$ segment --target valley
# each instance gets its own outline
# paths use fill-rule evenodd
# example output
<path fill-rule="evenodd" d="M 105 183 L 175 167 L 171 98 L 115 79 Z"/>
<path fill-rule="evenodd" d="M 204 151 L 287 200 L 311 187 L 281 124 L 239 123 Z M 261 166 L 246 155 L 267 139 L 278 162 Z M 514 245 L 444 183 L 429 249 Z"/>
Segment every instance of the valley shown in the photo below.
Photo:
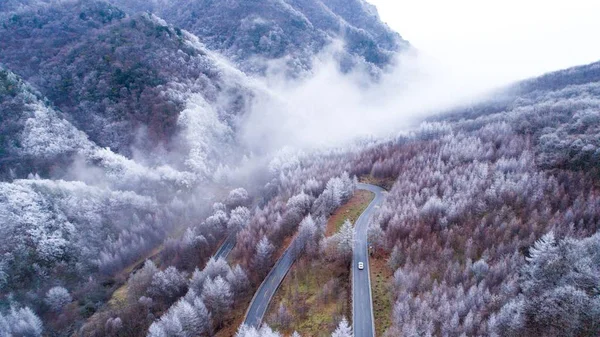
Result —
<path fill-rule="evenodd" d="M 0 6 L 0 337 L 119 337 L 448 336 L 597 336 L 600 324 L 600 62 L 572 67 L 463 96 L 470 88 L 438 74 L 423 53 L 383 22 L 375 6 L 363 0 L 109 0 L 6 0 Z M 452 68 L 453 77 L 470 78 L 464 69 Z"/>

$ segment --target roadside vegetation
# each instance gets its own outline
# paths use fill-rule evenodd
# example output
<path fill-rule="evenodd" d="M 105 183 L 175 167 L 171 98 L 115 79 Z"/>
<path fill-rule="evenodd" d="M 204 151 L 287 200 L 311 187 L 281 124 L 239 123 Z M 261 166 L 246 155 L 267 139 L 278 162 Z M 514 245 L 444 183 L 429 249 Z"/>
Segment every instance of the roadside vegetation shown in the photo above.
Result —
<path fill-rule="evenodd" d="M 385 331 L 390 327 L 392 323 L 391 318 L 393 306 L 393 301 L 392 282 L 393 272 L 387 264 L 387 258 L 384 256 L 372 255 L 370 258 L 369 267 L 371 280 L 374 317 L 376 334 L 378 336 L 383 336 Z"/>
<path fill-rule="evenodd" d="M 348 264 L 333 260 L 325 255 L 313 256 L 304 255 L 295 263 L 281 285 L 269 307 L 266 318 L 267 323 L 274 328 L 290 335 L 295 331 L 304 336 L 330 336 L 344 318 L 351 320 L 352 314 L 350 272 Z M 329 238 L 341 231 L 345 223 L 354 223 L 374 198 L 374 194 L 368 191 L 356 190 L 351 198 L 335 210 L 328 220 L 326 226 L 325 238 Z"/>
<path fill-rule="evenodd" d="M 375 195 L 372 192 L 364 190 L 356 190 L 354 194 L 350 200 L 335 210 L 327 222 L 326 236 L 330 236 L 339 230 L 345 221 L 348 220 L 352 223 L 355 223 L 358 218 L 374 198 Z"/>
<path fill-rule="evenodd" d="M 295 330 L 304 336 L 326 337 L 331 335 L 343 317 L 351 317 L 351 288 L 349 282 L 349 273 L 343 266 L 339 266 L 320 259 L 312 261 L 308 258 L 301 258 L 294 265 L 288 274 L 270 305 L 266 318 L 267 324 L 290 336 Z"/>

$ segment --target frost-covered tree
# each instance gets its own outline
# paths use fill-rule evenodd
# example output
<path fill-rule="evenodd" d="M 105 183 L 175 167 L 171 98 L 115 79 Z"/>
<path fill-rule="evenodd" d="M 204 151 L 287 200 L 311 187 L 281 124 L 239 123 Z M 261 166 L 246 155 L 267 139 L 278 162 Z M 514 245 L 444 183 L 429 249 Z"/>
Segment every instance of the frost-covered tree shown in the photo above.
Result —
<path fill-rule="evenodd" d="M 237 295 L 244 295 L 248 290 L 250 286 L 250 282 L 246 272 L 242 269 L 240 265 L 237 265 L 229 271 L 226 277 L 227 282 L 231 285 L 232 291 Z"/>
<path fill-rule="evenodd" d="M 149 293 L 155 296 L 162 297 L 168 299 L 172 299 L 182 295 L 185 292 L 187 281 L 185 272 L 178 271 L 175 267 L 171 266 L 163 271 L 160 271 L 154 274 L 149 289 Z"/>
<path fill-rule="evenodd" d="M 189 289 L 194 290 L 197 294 L 201 294 L 203 290 L 205 281 L 208 279 L 214 280 L 217 277 L 225 278 L 232 274 L 232 270 L 224 258 L 214 259 L 212 256 L 207 263 L 203 270 L 199 270 L 196 268 L 192 275 L 191 279 L 189 281 Z M 240 276 L 238 270 L 235 275 L 236 278 Z"/>
<path fill-rule="evenodd" d="M 550 256 L 555 256 L 557 248 L 556 245 L 556 241 L 553 230 L 549 232 L 536 241 L 534 245 L 530 248 L 529 252 L 529 256 L 527 257 L 527 261 L 532 263 L 536 263 L 536 261 L 540 261 L 546 259 Z"/>
<path fill-rule="evenodd" d="M 55 312 L 59 312 L 68 304 L 72 301 L 71 295 L 69 294 L 68 290 L 63 287 L 58 286 L 52 288 L 47 291 L 45 299 L 45 303 Z"/>
<path fill-rule="evenodd" d="M 212 240 L 212 232 L 206 231 L 199 227 L 188 228 L 182 237 L 178 239 L 170 238 L 165 241 L 164 248 L 161 252 L 161 256 L 166 260 L 175 262 L 176 266 L 182 269 L 191 269 L 203 261 L 203 257 L 207 256 L 212 250 L 210 242 L 201 232 L 205 232 Z"/>
<path fill-rule="evenodd" d="M 169 333 L 166 331 L 164 326 L 158 323 L 155 322 L 150 325 L 148 332 L 146 336 L 149 337 L 169 337 Z M 179 333 L 181 329 L 179 328 L 177 329 L 173 329 L 174 333 Z"/>
<path fill-rule="evenodd" d="M 314 197 L 317 197 L 322 191 L 321 183 L 313 177 L 310 178 L 304 182 L 302 189 L 304 192 Z"/>
<path fill-rule="evenodd" d="M 194 299 L 192 304 L 197 316 L 199 320 L 199 324 L 197 328 L 198 333 L 202 334 L 205 333 L 209 333 L 211 330 L 211 323 L 212 317 L 206 306 L 200 297 Z"/>
<path fill-rule="evenodd" d="M 352 337 L 353 335 L 352 329 L 348 322 L 346 318 L 344 316 L 340 322 L 338 326 L 331 336 L 334 337 Z"/>
<path fill-rule="evenodd" d="M 473 273 L 477 278 L 479 280 L 483 279 L 485 276 L 489 271 L 489 265 L 482 259 L 480 259 L 473 264 L 471 268 L 473 272 Z"/>
<path fill-rule="evenodd" d="M 213 279 L 219 276 L 225 278 L 231 269 L 227 262 L 224 258 L 215 259 L 211 258 L 206 265 L 203 271 L 208 278 Z"/>
<path fill-rule="evenodd" d="M 240 206 L 231 211 L 228 222 L 227 223 L 227 227 L 230 232 L 235 231 L 241 227 L 245 226 L 248 221 L 249 221 L 250 217 L 250 211 L 245 207 Z"/>
<path fill-rule="evenodd" d="M 187 337 L 202 336 L 208 333 L 210 329 L 210 316 L 205 306 L 200 298 L 195 298 L 192 304 L 182 298 L 172 306 L 159 320 L 154 322 L 149 328 L 148 337 Z"/>
<path fill-rule="evenodd" d="M 515 337 L 522 336 L 525 328 L 525 317 L 524 315 L 525 305 L 523 297 L 518 297 L 505 304 L 497 315 L 492 316 L 489 321 L 490 327 L 502 336 L 511 337 Z"/>
<path fill-rule="evenodd" d="M 216 210 L 214 214 L 209 217 L 205 220 L 205 226 L 213 231 L 220 232 L 224 233 L 224 231 L 227 227 L 228 217 L 225 211 L 220 210 Z"/>
<path fill-rule="evenodd" d="M 318 249 L 318 238 L 316 237 L 317 231 L 317 225 L 310 214 L 304 218 L 300 224 L 297 237 L 295 243 L 300 251 L 305 251 L 311 255 L 316 253 Z"/>
<path fill-rule="evenodd" d="M 230 284 L 223 278 L 221 276 L 217 276 L 214 280 L 208 279 L 205 281 L 202 293 L 202 299 L 206 306 L 210 311 L 214 320 L 217 324 L 218 327 L 223 320 L 225 315 L 230 309 L 233 302 L 233 293 Z"/>
<path fill-rule="evenodd" d="M 5 330 L 10 332 L 5 336 L 37 337 L 42 335 L 43 327 L 42 321 L 38 317 L 29 307 L 20 308 L 12 307 L 9 312 L 4 318 L 0 317 L 0 332 L 3 328 L 3 321 L 5 322 L 4 327 Z"/>
<path fill-rule="evenodd" d="M 336 192 L 333 188 L 326 188 L 319 196 L 315 201 L 312 208 L 312 213 L 318 216 L 329 216 L 340 204 L 340 199 Z"/>
<path fill-rule="evenodd" d="M 207 277 L 206 273 L 203 271 L 196 268 L 192 275 L 192 276 L 189 281 L 189 289 L 194 291 L 198 294 L 201 294 L 203 287 L 204 287 L 204 283 Z"/>
<path fill-rule="evenodd" d="M 298 225 L 310 209 L 312 198 L 302 192 L 291 197 L 287 202 L 285 207 L 285 211 L 276 224 L 280 228 L 277 228 L 277 235 L 273 236 L 275 242 L 286 236 L 290 235 L 296 230 Z"/>
<path fill-rule="evenodd" d="M 220 202 L 215 202 L 212 206 L 213 212 L 215 213 L 219 211 L 226 212 L 226 207 L 224 203 Z"/>
<path fill-rule="evenodd" d="M 489 320 L 493 330 L 503 336 L 512 336 L 538 334 L 568 336 L 595 336 L 600 328 L 600 301 L 598 297 L 598 287 L 600 280 L 600 234 L 581 240 L 569 239 L 557 240 L 551 232 L 537 241 L 530 250 L 530 256 L 521 273 L 520 284 L 521 294 L 503 306 L 499 313 Z"/>
<path fill-rule="evenodd" d="M 378 222 L 370 222 L 369 224 L 368 231 L 367 236 L 368 234 L 368 242 L 373 246 L 375 250 L 378 250 L 384 248 L 385 242 L 385 234 Z"/>
<path fill-rule="evenodd" d="M 256 246 L 256 252 L 253 261 L 253 265 L 256 271 L 260 275 L 264 275 L 272 263 L 272 255 L 275 251 L 275 247 L 271 243 L 266 236 L 263 236 Z"/>
<path fill-rule="evenodd" d="M 337 247 L 340 258 L 347 260 L 351 260 L 354 247 L 355 237 L 355 230 L 353 224 L 347 219 L 342 225 L 338 233 L 335 234 L 337 242 Z"/>
<path fill-rule="evenodd" d="M 264 323 L 260 329 L 250 326 L 244 325 L 240 326 L 235 336 L 236 337 L 281 337 L 282 335 L 278 332 L 273 330 L 267 325 Z"/>
<path fill-rule="evenodd" d="M 251 200 L 249 195 L 246 189 L 242 188 L 236 188 L 238 189 L 231 190 L 228 195 L 225 202 L 227 206 L 231 209 L 235 209 L 236 207 L 243 206 L 248 206 Z"/>
<path fill-rule="evenodd" d="M 290 209 L 296 210 L 297 213 L 303 214 L 310 209 L 311 203 L 311 197 L 310 197 L 302 191 L 302 192 L 289 198 L 286 204 L 286 209 L 288 210 L 292 210 Z"/>
<path fill-rule="evenodd" d="M 356 187 L 354 180 L 350 178 L 347 172 L 344 172 L 341 176 L 332 178 L 327 182 L 325 190 L 319 196 L 315 201 L 312 207 L 312 213 L 318 217 L 323 216 L 325 217 L 330 215 L 335 209 L 351 197 Z"/>
<path fill-rule="evenodd" d="M 130 276 L 127 284 L 128 288 L 128 296 L 134 300 L 136 300 L 143 296 L 148 294 L 148 291 L 153 279 L 155 274 L 159 272 L 159 270 L 156 266 L 151 260 L 147 260 L 141 269 L 134 273 Z"/>
<path fill-rule="evenodd" d="M 105 324 L 105 327 L 108 332 L 112 334 L 118 334 L 120 329 L 123 327 L 123 323 L 120 317 L 110 317 Z"/>

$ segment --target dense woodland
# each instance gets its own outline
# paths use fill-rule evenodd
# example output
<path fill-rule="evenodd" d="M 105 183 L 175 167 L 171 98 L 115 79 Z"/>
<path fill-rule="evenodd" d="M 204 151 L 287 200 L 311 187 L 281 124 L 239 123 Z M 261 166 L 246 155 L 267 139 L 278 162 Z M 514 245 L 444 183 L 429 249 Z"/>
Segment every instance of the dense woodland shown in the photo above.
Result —
<path fill-rule="evenodd" d="M 169 22 L 196 35 L 211 49 L 219 51 L 235 62 L 241 69 L 250 73 L 263 73 L 267 70 L 261 59 L 281 60 L 293 77 L 310 70 L 314 55 L 327 48 L 332 39 L 343 37 L 345 48 L 336 55 L 340 67 L 345 71 L 358 67 L 365 67 L 374 74 L 381 74 L 381 68 L 391 63 L 396 52 L 408 49 L 410 45 L 396 33 L 380 21 L 375 9 L 371 4 L 357 0 L 300 0 L 263 2 L 259 1 L 237 1 L 233 2 L 176 0 L 175 1 L 111 0 L 111 2 L 132 12 L 149 11 L 163 18 Z"/>
<path fill-rule="evenodd" d="M 393 304 L 387 336 L 597 336 L 600 329 L 600 214 L 600 63 L 569 69 L 513 85 L 476 104 L 446 112 L 390 139 L 361 141 L 339 148 L 305 152 L 287 149 L 260 159 L 239 143 L 237 132 L 255 99 L 269 92 L 251 77 L 262 74 L 255 57 L 285 60 L 295 77 L 311 70 L 308 61 L 334 38 L 346 38 L 346 50 L 337 58 L 345 72 L 362 61 L 371 74 L 385 71 L 394 53 L 407 48 L 407 43 L 380 22 L 373 8 L 363 1 L 196 2 L 128 1 L 14 1 L 0 2 L 0 278 L 0 336 L 215 336 L 238 323 L 252 296 L 290 241 L 302 262 L 347 269 L 351 262 L 354 231 L 349 221 L 329 237 L 324 233 L 329 216 L 352 197 L 358 180 L 379 181 L 388 191 L 385 202 L 371 221 L 369 235 L 378 256 L 384 256 L 394 275 L 388 282 Z M 283 334 L 265 325 L 259 329 L 237 325 L 237 337 L 275 337 Z M 332 337 L 352 336 L 351 322 L 339 315 L 331 318 Z M 227 258 L 214 258 L 216 251 L 230 237 L 236 242 Z M 290 311 L 285 306 L 270 320 L 282 328 Z"/>
<path fill-rule="evenodd" d="M 150 151 L 155 155 L 143 159 L 156 163 L 158 155 L 168 153 L 169 163 L 174 166 L 187 164 L 187 169 L 201 169 L 188 163 L 177 163 L 179 159 L 192 150 L 184 139 L 191 136 L 185 131 L 199 119 L 216 126 L 213 135 L 206 131 L 205 141 L 210 142 L 211 138 L 218 138 L 219 151 L 209 152 L 209 158 L 217 160 L 221 151 L 226 154 L 235 122 L 235 116 L 243 112 L 250 93 L 242 82 L 243 74 L 218 66 L 219 58 L 203 47 L 195 36 L 166 24 L 162 19 L 147 13 L 141 13 L 130 16 L 108 3 L 84 0 L 15 11 L 0 24 L 0 42 L 6 51 L 0 56 L 1 63 L 34 86 L 59 109 L 69 117 L 70 122 L 86 134 L 90 140 L 102 147 L 109 147 L 120 154 L 142 156 Z M 190 106 L 208 106 L 200 117 L 190 111 Z M 201 158 L 204 166 L 209 164 L 208 158 Z"/>

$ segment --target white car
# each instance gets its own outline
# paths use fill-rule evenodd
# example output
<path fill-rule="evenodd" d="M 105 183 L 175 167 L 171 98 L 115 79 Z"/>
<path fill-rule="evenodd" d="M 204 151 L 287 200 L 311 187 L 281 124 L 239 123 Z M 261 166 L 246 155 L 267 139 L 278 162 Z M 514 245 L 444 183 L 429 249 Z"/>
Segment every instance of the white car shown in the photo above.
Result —
<path fill-rule="evenodd" d="M 358 268 L 359 270 L 363 270 L 364 269 L 364 265 L 363 262 L 358 262 Z"/>

